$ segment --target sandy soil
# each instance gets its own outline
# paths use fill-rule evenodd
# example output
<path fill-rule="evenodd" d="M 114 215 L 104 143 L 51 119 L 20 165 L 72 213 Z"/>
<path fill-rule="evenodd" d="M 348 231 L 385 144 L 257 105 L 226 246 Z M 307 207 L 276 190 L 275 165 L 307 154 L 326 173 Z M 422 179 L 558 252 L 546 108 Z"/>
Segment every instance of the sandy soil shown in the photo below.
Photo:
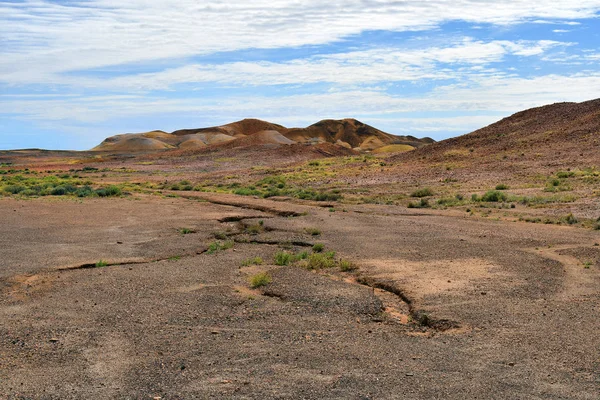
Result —
<path fill-rule="evenodd" d="M 600 268 L 598 264 L 598 233 L 587 229 L 470 218 L 458 213 L 408 209 L 392 206 L 347 206 L 345 211 L 245 197 L 200 193 L 189 199 L 139 195 L 139 201 L 128 198 L 69 201 L 1 199 L 0 252 L 3 261 L 0 270 L 0 394 L 6 398 L 66 399 L 99 398 L 382 399 L 486 398 L 527 399 L 596 399 L 600 390 L 600 320 Z M 295 266 L 273 266 L 273 255 L 282 248 L 298 252 L 317 242 L 360 267 L 351 273 L 330 269 L 314 272 Z M 212 253 L 206 251 L 218 231 L 236 241 L 233 248 Z M 251 290 L 248 277 L 269 270 L 273 283 Z M 260 266 L 242 266 L 244 260 L 259 256 L 266 261 Z M 244 227 L 254 225 L 263 220 L 260 234 L 248 235 Z M 90 267 L 101 258 L 113 265 L 98 268 Z M 195 233 L 180 234 L 181 227 L 191 228 Z M 318 229 L 321 235 L 307 234 L 307 228 Z"/>

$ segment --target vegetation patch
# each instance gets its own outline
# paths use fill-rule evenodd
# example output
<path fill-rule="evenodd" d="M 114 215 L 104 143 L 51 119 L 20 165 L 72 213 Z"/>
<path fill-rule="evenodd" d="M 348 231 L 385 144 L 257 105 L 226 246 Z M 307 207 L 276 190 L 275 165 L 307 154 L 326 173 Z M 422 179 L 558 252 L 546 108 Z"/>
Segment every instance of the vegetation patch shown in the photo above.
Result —
<path fill-rule="evenodd" d="M 229 249 L 233 247 L 234 243 L 232 240 L 228 240 L 223 242 L 221 241 L 216 241 L 211 243 L 208 248 L 207 251 L 208 254 L 212 254 L 221 251 Z"/>
<path fill-rule="evenodd" d="M 262 272 L 255 275 L 250 278 L 250 285 L 253 289 L 261 287 L 271 283 L 272 281 L 272 277 L 266 272 Z"/>
<path fill-rule="evenodd" d="M 415 197 L 420 198 L 424 197 L 433 196 L 434 194 L 434 192 L 429 188 L 420 188 L 422 189 L 418 189 L 411 193 L 411 197 Z"/>

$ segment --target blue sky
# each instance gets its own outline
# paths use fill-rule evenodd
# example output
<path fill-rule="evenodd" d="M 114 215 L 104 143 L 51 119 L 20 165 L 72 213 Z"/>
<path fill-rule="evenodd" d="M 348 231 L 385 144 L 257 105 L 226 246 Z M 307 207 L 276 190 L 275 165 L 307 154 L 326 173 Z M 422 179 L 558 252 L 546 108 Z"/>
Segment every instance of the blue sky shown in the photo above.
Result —
<path fill-rule="evenodd" d="M 356 118 L 390 133 L 432 137 L 438 140 L 470 132 L 522 109 L 562 101 L 582 101 L 600 97 L 600 0 L 512 1 L 432 0 L 426 1 L 338 0 L 325 3 L 319 0 L 200 1 L 196 0 L 113 0 L 57 1 L 0 1 L 0 149 L 37 148 L 81 150 L 91 148 L 107 137 L 118 133 L 214 126 L 249 117 L 259 118 L 289 126 L 306 126 L 325 118 Z"/>

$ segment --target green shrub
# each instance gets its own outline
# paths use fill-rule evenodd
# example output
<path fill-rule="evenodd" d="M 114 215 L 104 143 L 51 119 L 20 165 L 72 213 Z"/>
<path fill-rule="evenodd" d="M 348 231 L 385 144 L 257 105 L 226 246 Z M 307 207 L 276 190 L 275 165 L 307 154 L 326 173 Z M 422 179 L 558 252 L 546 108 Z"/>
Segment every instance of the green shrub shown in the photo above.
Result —
<path fill-rule="evenodd" d="M 313 245 L 312 250 L 315 253 L 319 253 L 323 252 L 324 248 L 324 244 L 320 243 L 317 243 Z"/>
<path fill-rule="evenodd" d="M 180 228 L 179 227 L 178 232 L 183 235 L 194 233 L 196 231 L 190 228 L 182 227 L 184 228 Z"/>
<path fill-rule="evenodd" d="M 434 194 L 432 190 L 429 188 L 423 188 L 415 190 L 412 194 L 411 192 L 411 197 L 415 197 L 419 198 L 431 196 Z"/>
<path fill-rule="evenodd" d="M 263 259 L 260 257 L 252 257 L 254 258 L 249 258 L 245 260 L 242 262 L 242 266 L 259 265 L 263 264 Z"/>
<path fill-rule="evenodd" d="M 503 193 L 499 191 L 493 190 L 494 191 L 489 191 L 484 194 L 481 199 L 481 201 L 488 202 L 501 202 L 506 200 L 507 198 L 506 194 Z"/>
<path fill-rule="evenodd" d="M 314 253 L 309 256 L 306 264 L 306 268 L 313 270 L 314 269 L 319 269 L 332 268 L 336 266 L 336 262 L 334 258 L 335 253 L 331 252 L 325 253 Z"/>
<path fill-rule="evenodd" d="M 233 247 L 234 243 L 233 241 L 229 240 L 228 241 L 222 242 L 216 241 L 211 243 L 208 248 L 207 251 L 208 254 L 212 254 L 217 252 L 220 251 L 229 249 Z"/>
<path fill-rule="evenodd" d="M 274 259 L 276 265 L 281 266 L 285 266 L 289 265 L 292 260 L 292 254 L 289 253 L 284 251 L 280 251 L 275 254 Z"/>
<path fill-rule="evenodd" d="M 348 272 L 356 270 L 358 268 L 355 264 L 350 261 L 344 260 L 340 260 L 339 263 L 339 267 L 342 272 Z"/>
<path fill-rule="evenodd" d="M 575 173 L 572 171 L 560 171 L 556 173 L 556 176 L 561 179 L 564 179 L 569 178 L 575 176 Z"/>
<path fill-rule="evenodd" d="M 120 188 L 114 185 L 107 186 L 109 187 L 98 189 L 96 190 L 96 194 L 101 197 L 107 197 L 120 196 L 122 193 Z"/>
<path fill-rule="evenodd" d="M 8 193 L 13 194 L 18 194 L 25 190 L 26 188 L 20 185 L 6 185 L 3 190 Z"/>
<path fill-rule="evenodd" d="M 104 267 L 108 266 L 108 262 L 104 260 L 99 260 L 99 261 L 95 263 L 95 267 Z"/>
<path fill-rule="evenodd" d="M 497 186 L 496 184 L 495 190 L 508 190 L 509 188 L 509 186 L 505 184 L 498 184 Z"/>
<path fill-rule="evenodd" d="M 410 202 L 407 207 L 410 208 L 426 208 L 430 207 L 429 202 L 427 199 L 423 198 L 417 203 Z"/>
<path fill-rule="evenodd" d="M 255 275 L 250 278 L 250 286 L 255 289 L 259 287 L 264 286 L 272 282 L 272 277 L 266 272 L 262 272 Z"/>

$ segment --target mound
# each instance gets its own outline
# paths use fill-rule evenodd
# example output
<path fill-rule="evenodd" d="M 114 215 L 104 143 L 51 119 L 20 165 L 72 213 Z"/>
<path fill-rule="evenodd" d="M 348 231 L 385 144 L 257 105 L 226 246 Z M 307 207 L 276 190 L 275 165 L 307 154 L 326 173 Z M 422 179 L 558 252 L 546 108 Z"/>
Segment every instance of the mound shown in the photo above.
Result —
<path fill-rule="evenodd" d="M 135 152 L 152 151 L 170 149 L 175 147 L 160 140 L 141 136 L 142 135 L 118 135 L 108 138 L 99 145 L 93 148 L 92 151 L 107 151 L 130 152 Z"/>
<path fill-rule="evenodd" d="M 299 142 L 323 142 L 347 144 L 352 148 L 363 151 L 375 149 L 390 144 L 405 144 L 417 148 L 434 141 L 428 138 L 422 139 L 418 139 L 411 136 L 398 136 L 389 134 L 361 122 L 355 119 L 344 119 L 342 120 L 323 120 L 306 128 L 296 128 L 288 130 L 284 135 L 293 140 Z"/>
<path fill-rule="evenodd" d="M 269 122 L 256 119 L 245 119 L 243 120 L 220 126 L 194 129 L 184 129 L 175 131 L 171 134 L 178 136 L 201 133 L 209 135 L 213 135 L 222 134 L 235 137 L 247 136 L 252 135 L 258 132 L 268 130 L 280 132 L 284 132 L 288 129 L 280 125 L 274 124 Z"/>

